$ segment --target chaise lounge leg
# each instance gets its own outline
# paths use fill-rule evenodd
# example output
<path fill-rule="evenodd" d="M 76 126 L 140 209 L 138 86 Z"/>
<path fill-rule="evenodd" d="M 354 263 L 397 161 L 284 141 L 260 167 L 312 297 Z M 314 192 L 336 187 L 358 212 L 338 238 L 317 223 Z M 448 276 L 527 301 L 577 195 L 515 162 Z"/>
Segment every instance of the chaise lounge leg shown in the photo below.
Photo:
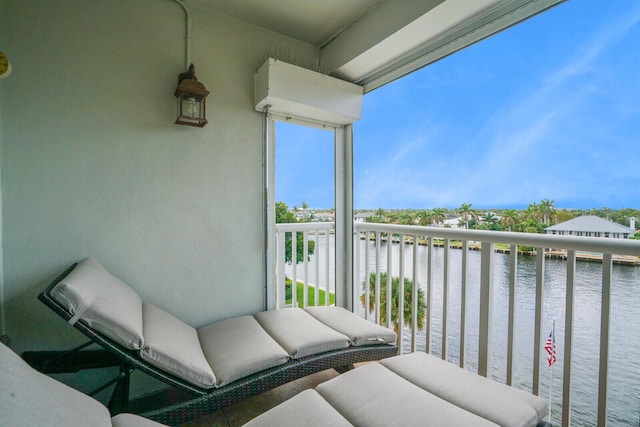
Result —
<path fill-rule="evenodd" d="M 130 376 L 133 369 L 125 366 L 121 366 L 119 378 L 116 383 L 112 394 L 107 406 L 112 416 L 113 416 L 126 411 L 128 407 L 130 386 Z"/>

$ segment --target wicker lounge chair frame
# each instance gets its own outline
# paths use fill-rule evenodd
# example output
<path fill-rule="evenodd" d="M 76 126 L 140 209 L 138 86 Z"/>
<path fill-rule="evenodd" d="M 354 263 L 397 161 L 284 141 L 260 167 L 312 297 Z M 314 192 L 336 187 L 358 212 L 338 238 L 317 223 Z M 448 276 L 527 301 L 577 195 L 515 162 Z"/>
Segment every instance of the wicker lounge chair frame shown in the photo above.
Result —
<path fill-rule="evenodd" d="M 133 412 L 162 423 L 172 425 L 183 423 L 259 394 L 296 379 L 327 369 L 335 369 L 339 372 L 351 369 L 354 363 L 377 360 L 398 355 L 397 345 L 388 344 L 354 347 L 322 353 L 298 359 L 291 360 L 284 364 L 252 374 L 219 388 L 206 389 L 195 386 L 152 365 L 143 360 L 136 351 L 127 349 L 94 329 L 82 320 L 78 320 L 73 326 L 120 361 L 120 374 L 96 390 L 92 394 L 96 393 L 115 383 L 115 387 L 108 405 L 111 415 L 126 411 Z M 137 369 L 173 387 L 135 400 L 129 399 L 129 382 L 131 373 Z M 73 316 L 51 296 L 51 290 L 75 268 L 76 262 L 56 278 L 37 298 L 67 321 Z M 86 347 L 88 343 L 72 349 L 61 356 L 59 352 L 51 352 L 57 361 L 64 356 L 74 354 Z M 70 368 L 69 372 L 78 371 Z"/>

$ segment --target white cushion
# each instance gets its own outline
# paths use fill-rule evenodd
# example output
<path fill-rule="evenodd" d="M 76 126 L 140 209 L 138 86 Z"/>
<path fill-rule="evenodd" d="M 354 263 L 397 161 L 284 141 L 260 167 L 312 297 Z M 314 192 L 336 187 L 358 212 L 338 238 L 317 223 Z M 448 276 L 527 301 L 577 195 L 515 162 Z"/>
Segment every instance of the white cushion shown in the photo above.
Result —
<path fill-rule="evenodd" d="M 153 305 L 144 303 L 143 310 L 145 345 L 140 352 L 143 359 L 165 371 L 173 374 L 199 387 L 208 388 L 212 387 L 216 380 L 213 372 L 204 355 L 195 329 L 168 313 Z"/>
<path fill-rule="evenodd" d="M 495 424 L 456 406 L 418 387 L 377 363 L 369 363 L 341 375 L 317 386 L 316 391 L 352 424 L 369 427 L 406 426 L 497 426 Z"/>
<path fill-rule="evenodd" d="M 349 347 L 349 338 L 320 322 L 300 308 L 287 308 L 257 313 L 253 315 L 260 324 L 288 353 L 294 359 L 333 350 L 341 349 Z"/>
<path fill-rule="evenodd" d="M 132 414 L 119 414 L 112 418 L 112 427 L 159 427 L 164 425 L 140 416 Z"/>
<path fill-rule="evenodd" d="M 219 387 L 262 370 L 286 363 L 289 359 L 287 352 L 274 341 L 264 330 L 252 316 L 240 316 L 211 324 L 198 329 L 198 334 L 204 354 L 214 372 L 217 379 L 216 386 Z"/>
<path fill-rule="evenodd" d="M 74 316 L 70 321 L 73 325 L 78 319 L 83 319 L 91 327 L 129 349 L 140 349 L 143 345 L 142 322 L 142 304 L 139 296 L 134 290 L 109 273 L 95 260 L 88 258 L 79 263 L 63 280 L 52 289 L 51 296 Z"/>
<path fill-rule="evenodd" d="M 315 390 L 308 389 L 255 418 L 244 425 L 246 427 L 268 427 L 294 425 L 297 427 L 347 427 L 352 425 L 320 396 Z"/>
<path fill-rule="evenodd" d="M 545 400 L 534 395 L 467 371 L 459 367 L 434 356 L 421 352 L 417 352 L 382 360 L 381 364 L 404 378 L 429 392 L 469 411 L 503 426 L 514 427 L 534 426 L 546 415 L 547 405 Z"/>
<path fill-rule="evenodd" d="M 341 307 L 333 306 L 318 306 L 314 307 L 309 307 L 304 310 L 320 321 L 330 327 L 349 337 L 353 345 L 357 346 L 388 343 L 396 343 L 396 335 L 394 331 L 385 327 L 377 325 Z"/>
<path fill-rule="evenodd" d="M 0 343 L 0 426 L 67 426 L 71 427 L 102 426 L 111 426 L 111 421 L 108 409 L 94 399 L 34 370 L 16 354 L 4 345 Z"/>

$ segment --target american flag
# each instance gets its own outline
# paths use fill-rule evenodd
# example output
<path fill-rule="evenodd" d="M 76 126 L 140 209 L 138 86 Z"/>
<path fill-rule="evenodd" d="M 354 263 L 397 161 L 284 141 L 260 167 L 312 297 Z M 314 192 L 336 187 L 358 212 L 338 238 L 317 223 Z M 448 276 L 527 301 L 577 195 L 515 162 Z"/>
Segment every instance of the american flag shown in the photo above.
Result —
<path fill-rule="evenodd" d="M 544 347 L 546 351 L 548 354 L 547 362 L 549 367 L 553 365 L 556 361 L 557 360 L 556 355 L 555 336 L 554 338 L 553 329 L 549 334 Z"/>

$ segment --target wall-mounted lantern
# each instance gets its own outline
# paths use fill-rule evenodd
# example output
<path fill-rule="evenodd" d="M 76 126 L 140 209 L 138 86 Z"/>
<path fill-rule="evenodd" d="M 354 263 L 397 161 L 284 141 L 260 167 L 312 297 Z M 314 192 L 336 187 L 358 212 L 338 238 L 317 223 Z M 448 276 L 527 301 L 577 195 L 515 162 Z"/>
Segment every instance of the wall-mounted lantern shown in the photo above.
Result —
<path fill-rule="evenodd" d="M 191 64 L 187 72 L 179 74 L 178 81 L 178 85 L 174 94 L 177 99 L 177 112 L 178 116 L 175 122 L 177 124 L 199 127 L 204 127 L 208 122 L 206 118 L 206 98 L 209 92 L 203 84 L 197 81 L 195 73 L 195 66 Z"/>

